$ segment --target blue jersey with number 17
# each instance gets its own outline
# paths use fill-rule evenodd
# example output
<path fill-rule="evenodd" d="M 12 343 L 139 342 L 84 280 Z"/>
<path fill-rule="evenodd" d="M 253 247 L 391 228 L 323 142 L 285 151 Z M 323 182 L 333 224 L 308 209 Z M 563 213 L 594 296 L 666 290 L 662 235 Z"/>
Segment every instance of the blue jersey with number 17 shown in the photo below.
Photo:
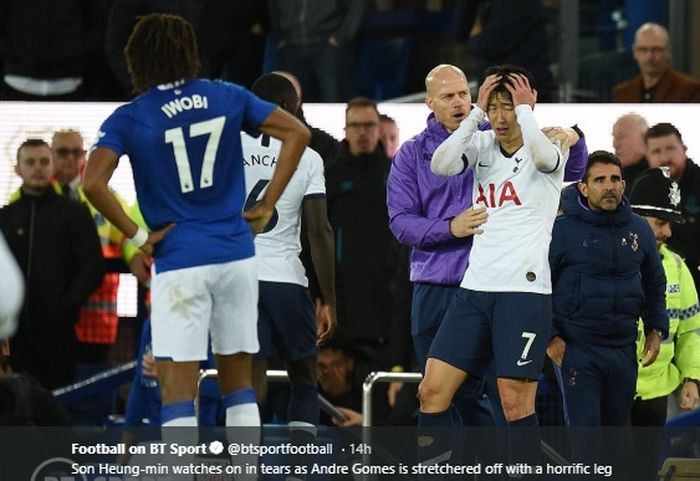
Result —
<path fill-rule="evenodd" d="M 130 158 L 139 205 L 150 230 L 157 230 L 171 223 L 177 224 L 155 248 L 154 258 L 156 272 L 244 259 L 254 255 L 254 245 L 251 230 L 242 215 L 246 192 L 240 136 L 241 130 L 258 136 L 258 128 L 275 108 L 274 104 L 263 101 L 242 87 L 223 82 L 195 79 L 154 87 L 118 109 L 102 124 L 95 147 L 108 147 L 119 156 L 126 155 Z"/>

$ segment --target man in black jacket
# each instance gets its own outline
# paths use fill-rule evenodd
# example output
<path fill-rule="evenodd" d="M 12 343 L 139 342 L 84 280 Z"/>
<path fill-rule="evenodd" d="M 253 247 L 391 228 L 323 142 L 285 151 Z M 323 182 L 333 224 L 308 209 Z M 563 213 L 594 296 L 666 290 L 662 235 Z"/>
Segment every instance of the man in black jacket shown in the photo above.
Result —
<path fill-rule="evenodd" d="M 645 136 L 647 155 L 650 167 L 658 167 L 665 166 L 669 167 L 671 178 L 679 184 L 681 196 L 680 210 L 686 222 L 673 228 L 673 236 L 668 240 L 668 245 L 683 256 L 690 270 L 696 285 L 696 289 L 700 290 L 700 233 L 700 166 L 687 157 L 687 149 L 683 142 L 681 134 L 676 127 L 669 123 L 661 123 L 655 125 L 648 130 Z"/>
<path fill-rule="evenodd" d="M 26 371 L 36 377 L 44 387 L 52 389 L 72 383 L 75 358 L 75 337 L 74 326 L 78 319 L 79 310 L 91 292 L 100 284 L 103 273 L 103 260 L 97 235 L 91 216 L 85 206 L 57 194 L 51 184 L 53 165 L 50 148 L 43 140 L 29 139 L 18 148 L 16 172 L 23 180 L 20 199 L 0 209 L 0 227 L 24 275 L 26 295 L 16 334 L 11 340 L 12 366 L 15 371 Z"/>
<path fill-rule="evenodd" d="M 338 157 L 326 170 L 327 197 L 330 223 L 334 230 L 336 246 L 336 291 L 339 334 L 359 345 L 369 349 L 370 354 L 376 354 L 380 360 L 391 365 L 405 365 L 410 346 L 408 312 L 402 317 L 393 315 L 398 313 L 394 300 L 403 293 L 409 292 L 410 286 L 405 278 L 403 287 L 398 285 L 397 271 L 398 247 L 388 227 L 388 214 L 386 208 L 386 182 L 391 162 L 379 140 L 379 115 L 375 102 L 359 96 L 348 103 L 346 111 L 346 137 L 340 146 Z"/>
<path fill-rule="evenodd" d="M 602 150 L 591 153 L 582 181 L 562 191 L 563 214 L 554 223 L 549 255 L 553 288 L 553 330 L 547 353 L 556 365 L 568 423 L 573 427 L 571 461 L 592 464 L 605 456 L 605 461 L 619 461 L 618 452 L 623 443 L 614 444 L 621 427 L 628 425 L 635 393 L 637 374 L 636 340 L 638 319 L 642 317 L 646 339 L 641 358 L 643 367 L 652 364 L 658 355 L 661 343 L 668 335 L 669 322 L 665 301 L 666 279 L 656 247 L 655 237 L 647 222 L 632 212 L 628 200 L 622 196 L 625 187 L 620 160 L 613 154 Z M 619 427 L 606 433 L 607 448 L 601 450 L 597 432 L 589 428 L 602 425 Z"/>

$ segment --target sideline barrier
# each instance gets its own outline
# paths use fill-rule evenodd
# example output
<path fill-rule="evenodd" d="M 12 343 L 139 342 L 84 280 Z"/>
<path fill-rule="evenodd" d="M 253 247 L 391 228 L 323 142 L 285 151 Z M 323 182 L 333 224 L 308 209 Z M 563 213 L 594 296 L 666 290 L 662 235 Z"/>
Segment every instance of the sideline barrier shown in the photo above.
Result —
<path fill-rule="evenodd" d="M 57 389 L 52 392 L 55 398 L 60 402 L 66 405 L 72 404 L 86 398 L 105 391 L 115 389 L 132 380 L 138 361 L 134 360 L 113 368 L 104 371 L 70 385 Z"/>

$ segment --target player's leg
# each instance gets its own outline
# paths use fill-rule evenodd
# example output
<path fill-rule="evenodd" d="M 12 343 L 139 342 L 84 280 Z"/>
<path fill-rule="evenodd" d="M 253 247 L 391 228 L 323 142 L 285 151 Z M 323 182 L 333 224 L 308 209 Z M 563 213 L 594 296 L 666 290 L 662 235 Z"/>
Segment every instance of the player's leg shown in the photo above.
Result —
<path fill-rule="evenodd" d="M 271 328 L 271 336 L 274 352 L 285 361 L 291 387 L 291 394 L 288 406 L 287 417 L 290 428 L 294 437 L 296 431 L 307 431 L 315 436 L 319 413 L 317 381 L 316 377 L 317 327 L 314 306 L 307 288 L 298 284 L 277 282 L 261 282 L 260 300 L 268 315 Z"/>
<path fill-rule="evenodd" d="M 257 322 L 258 281 L 254 258 L 250 258 L 218 265 L 218 275 L 212 278 L 209 285 L 213 300 L 211 328 L 211 341 L 219 372 L 219 381 L 225 409 L 227 426 L 260 426 L 260 417 L 254 391 L 252 387 L 251 354 L 258 351 Z"/>
<path fill-rule="evenodd" d="M 208 326 L 211 310 L 211 302 L 206 280 L 211 274 L 211 266 L 200 266 L 191 268 L 168 271 L 155 275 L 152 280 L 152 312 L 151 317 L 153 354 L 156 359 L 163 403 L 161 416 L 162 426 L 189 426 L 196 425 L 194 405 L 199 365 L 199 361 L 207 358 Z"/>
<path fill-rule="evenodd" d="M 265 306 L 265 287 L 266 283 L 261 281 L 259 285 L 258 312 L 257 326 L 260 348 L 258 352 L 253 355 L 252 370 L 252 382 L 259 406 L 262 410 L 267 402 L 268 386 L 267 376 L 266 374 L 268 365 L 267 360 L 276 354 L 274 348 L 273 342 L 272 319 Z"/>
<path fill-rule="evenodd" d="M 423 380 L 419 386 L 419 398 L 420 402 L 418 452 L 419 460 L 424 463 L 440 463 L 452 460 L 455 449 L 460 450 L 460 429 L 462 425 L 462 418 L 453 403 L 455 393 L 467 378 L 467 372 L 481 374 L 485 371 L 490 355 L 490 331 L 488 323 L 479 306 L 479 294 L 472 291 L 460 290 L 455 296 L 439 328 L 431 347 Z"/>
<path fill-rule="evenodd" d="M 532 465 L 541 463 L 539 426 L 535 411 L 535 400 L 538 380 L 541 374 L 544 361 L 546 346 L 551 328 L 551 298 L 547 295 L 509 292 L 496 294 L 498 298 L 493 321 L 493 336 L 498 390 L 503 412 L 509 427 L 510 461 L 517 463 L 525 463 Z"/>
<path fill-rule="evenodd" d="M 314 306 L 307 288 L 298 284 L 277 282 L 260 282 L 260 303 L 267 316 L 270 328 L 269 332 L 273 351 L 284 360 L 291 388 L 291 393 L 287 409 L 287 417 L 291 442 L 296 445 L 304 445 L 315 442 L 319 415 L 316 356 L 317 327 Z M 310 467 L 314 459 L 310 456 L 298 455 L 289 460 L 289 464 Z M 286 477 L 289 480 L 306 479 L 303 475 Z M 265 343 L 261 336 L 261 344 Z"/>

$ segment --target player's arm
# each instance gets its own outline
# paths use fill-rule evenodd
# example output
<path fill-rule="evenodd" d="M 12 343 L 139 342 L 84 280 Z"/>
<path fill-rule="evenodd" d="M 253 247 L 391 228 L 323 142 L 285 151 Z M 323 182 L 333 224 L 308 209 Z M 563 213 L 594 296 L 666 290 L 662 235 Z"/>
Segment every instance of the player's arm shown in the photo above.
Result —
<path fill-rule="evenodd" d="M 262 198 L 249 210 L 243 214 L 250 224 L 254 232 L 258 233 L 265 227 L 271 216 L 275 205 L 295 171 L 304 150 L 310 141 L 311 135 L 309 129 L 293 116 L 280 108 L 275 108 L 258 129 L 263 133 L 280 140 L 282 144 L 273 175 Z"/>
<path fill-rule="evenodd" d="M 434 152 L 431 161 L 431 171 L 437 175 L 448 176 L 458 175 L 464 170 L 466 165 L 473 166 L 476 161 L 475 155 L 464 155 L 478 131 L 479 124 L 483 121 L 491 93 L 499 78 L 495 75 L 490 75 L 484 81 L 479 90 L 478 103 L 461 123 L 458 129 L 453 132 Z"/>
<path fill-rule="evenodd" d="M 532 153 L 535 167 L 541 172 L 547 173 L 556 171 L 563 161 L 558 150 L 540 129 L 534 117 L 533 110 L 536 99 L 536 92 L 530 86 L 526 77 L 519 75 L 511 75 L 506 86 L 512 96 L 518 122 L 521 128 L 524 143 Z"/>
<path fill-rule="evenodd" d="M 83 189 L 86 196 L 93 206 L 104 215 L 107 220 L 115 226 L 147 254 L 151 254 L 154 246 L 175 225 L 172 224 L 163 229 L 149 233 L 144 229 L 139 227 L 127 214 L 120 203 L 109 188 L 108 183 L 118 163 L 118 157 L 114 151 L 105 147 L 99 147 L 91 152 L 83 178 Z"/>
<path fill-rule="evenodd" d="M 318 327 L 318 341 L 322 342 L 331 335 L 335 327 L 336 319 L 335 271 L 334 254 L 334 241 L 333 232 L 327 217 L 327 203 L 325 197 L 311 197 L 304 200 L 303 205 L 303 213 L 307 227 L 307 232 L 314 269 L 317 277 L 322 298 L 322 303 L 319 310 Z"/>

